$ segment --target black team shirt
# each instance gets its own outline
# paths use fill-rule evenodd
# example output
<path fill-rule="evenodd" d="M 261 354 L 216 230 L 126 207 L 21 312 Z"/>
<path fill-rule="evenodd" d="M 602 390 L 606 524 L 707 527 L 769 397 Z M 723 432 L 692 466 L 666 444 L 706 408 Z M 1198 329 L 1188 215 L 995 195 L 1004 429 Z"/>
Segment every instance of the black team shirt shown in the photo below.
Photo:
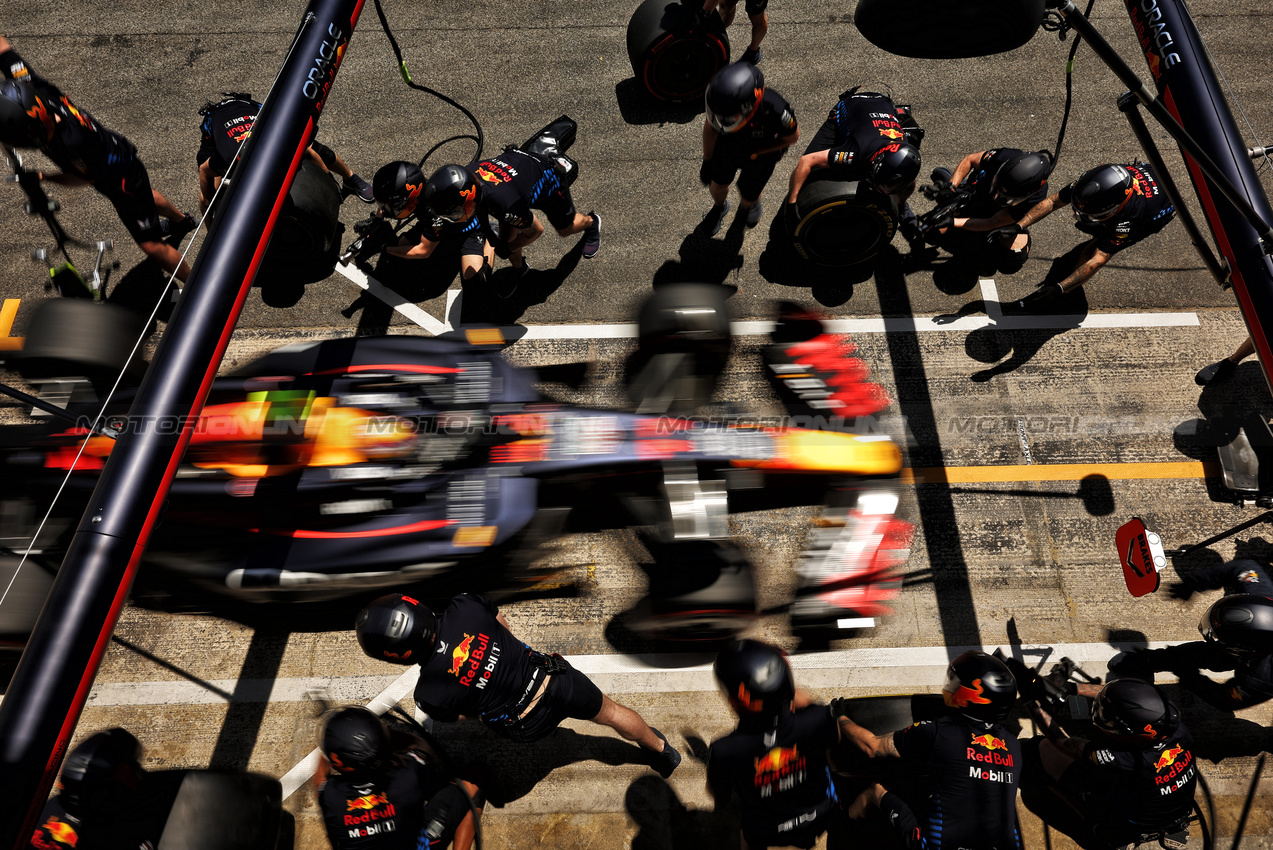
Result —
<path fill-rule="evenodd" d="M 1000 724 L 988 725 L 974 722 L 959 715 L 946 715 L 935 720 L 920 722 L 894 733 L 894 744 L 902 758 L 924 767 L 929 775 L 929 808 L 924 828 L 926 843 L 934 850 L 965 848 L 972 850 L 1009 850 L 1020 847 L 1016 823 L 1016 796 L 1021 773 L 1021 748 L 1017 738 Z"/>
<path fill-rule="evenodd" d="M 503 709 L 533 696 L 544 674 L 543 669 L 532 663 L 529 648 L 496 621 L 497 607 L 484 597 L 473 594 L 462 594 L 455 597 L 439 617 L 437 647 L 432 657 L 422 661 L 419 681 L 414 692 L 415 700 L 420 709 L 439 721 L 454 721 L 458 715 L 477 716 L 498 715 Z"/>
<path fill-rule="evenodd" d="M 728 800 L 732 791 L 737 791 L 743 805 L 743 828 L 750 833 L 768 836 L 777 835 L 810 825 L 830 812 L 835 800 L 826 758 L 827 750 L 837 741 L 837 722 L 826 705 L 810 705 L 785 715 L 775 728 L 755 730 L 740 728 L 710 745 L 707 764 L 708 782 L 719 799 Z"/>

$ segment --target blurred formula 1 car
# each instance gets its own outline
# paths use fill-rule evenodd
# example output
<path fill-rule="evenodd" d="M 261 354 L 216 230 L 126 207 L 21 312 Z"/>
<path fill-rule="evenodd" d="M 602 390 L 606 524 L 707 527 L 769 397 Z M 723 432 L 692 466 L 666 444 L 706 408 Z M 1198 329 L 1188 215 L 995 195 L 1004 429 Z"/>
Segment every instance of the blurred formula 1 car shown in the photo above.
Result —
<path fill-rule="evenodd" d="M 905 559 L 911 526 L 894 518 L 901 451 L 888 437 L 803 428 L 744 425 L 698 418 L 579 408 L 551 401 L 537 389 L 535 371 L 514 367 L 501 356 L 503 340 L 496 329 L 469 329 L 466 338 L 367 337 L 288 345 L 215 382 L 171 492 L 163 521 L 147 548 L 147 563 L 218 594 L 254 601 L 321 601 L 412 584 L 474 569 L 482 555 L 503 564 L 528 544 L 556 531 L 552 518 L 585 506 L 606 527 L 655 524 L 669 551 L 697 562 L 706 547 L 728 546 L 730 512 L 794 506 L 823 506 L 799 566 L 802 590 L 790 613 L 801 624 L 832 624 L 879 615 L 895 589 L 891 570 Z M 41 511 L 70 472 L 60 511 L 73 518 L 86 502 L 118 433 L 131 426 L 126 415 L 109 415 L 96 426 L 11 427 L 0 460 L 8 498 L 19 492 Z M 724 304 L 699 298 L 692 286 L 647 307 L 635 369 L 643 397 L 674 413 L 692 405 L 670 390 L 717 361 L 730 342 Z M 792 404 L 852 418 L 878 411 L 888 400 L 844 342 L 825 334 L 813 318 L 791 316 L 765 354 L 768 371 Z M 652 588 L 654 606 L 642 627 L 650 635 L 696 639 L 736 632 L 757 611 L 747 565 L 694 577 L 692 569 Z M 45 539 L 38 559 L 47 568 L 60 558 L 61 541 Z"/>

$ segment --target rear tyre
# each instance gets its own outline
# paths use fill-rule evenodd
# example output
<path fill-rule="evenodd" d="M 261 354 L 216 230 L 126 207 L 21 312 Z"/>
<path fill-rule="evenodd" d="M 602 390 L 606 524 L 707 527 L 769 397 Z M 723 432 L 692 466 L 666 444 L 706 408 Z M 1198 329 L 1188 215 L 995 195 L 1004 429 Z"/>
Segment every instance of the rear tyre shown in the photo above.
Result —
<path fill-rule="evenodd" d="M 878 193 L 865 182 L 836 180 L 825 174 L 815 174 L 802 187 L 795 206 L 795 223 L 790 232 L 793 244 L 798 254 L 805 259 L 823 266 L 849 266 L 869 260 L 891 241 L 896 231 L 899 210 L 896 197 Z"/>
<path fill-rule="evenodd" d="M 637 80 L 656 99 L 671 103 L 682 103 L 702 100 L 708 84 L 717 72 L 729 64 L 729 41 L 719 15 L 710 15 L 705 25 L 698 24 L 691 6 L 672 0 L 644 0 L 630 19 L 627 31 L 627 51 Z"/>

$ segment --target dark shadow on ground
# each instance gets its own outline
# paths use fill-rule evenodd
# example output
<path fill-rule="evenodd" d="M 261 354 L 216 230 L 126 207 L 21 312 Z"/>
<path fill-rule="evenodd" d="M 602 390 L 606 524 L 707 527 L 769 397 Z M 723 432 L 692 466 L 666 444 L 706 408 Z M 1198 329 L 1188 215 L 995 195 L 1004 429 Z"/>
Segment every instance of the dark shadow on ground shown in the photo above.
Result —
<path fill-rule="evenodd" d="M 133 267 L 109 286 L 106 301 L 125 308 L 147 320 L 159 303 L 155 319 L 166 322 L 170 319 L 175 303 L 170 294 L 163 298 L 169 275 L 154 262 L 148 258 Z M 153 322 L 146 333 L 153 333 L 155 329 Z M 180 283 L 174 282 L 174 289 Z"/>
<path fill-rule="evenodd" d="M 582 259 L 582 238 L 562 256 L 553 268 L 538 268 L 535 263 L 537 255 L 528 250 L 527 259 L 532 268 L 519 282 L 511 297 L 503 298 L 496 294 L 494 287 L 504 279 L 516 274 L 512 268 L 501 263 L 493 273 L 491 287 L 470 280 L 463 285 L 463 299 L 460 307 L 462 324 L 489 324 L 505 326 L 515 324 L 530 306 L 544 302 L 561 287 Z M 545 253 L 563 241 L 555 234 L 547 233 L 531 247 L 540 248 Z"/>
<path fill-rule="evenodd" d="M 1014 371 L 1032 359 L 1048 341 L 1078 326 L 1089 312 L 1084 290 L 1080 289 L 1060 298 L 1049 314 L 1066 320 L 1063 327 L 1040 329 L 1016 329 L 996 327 L 981 328 L 970 332 L 965 340 L 965 348 L 969 358 L 994 365 L 974 373 L 969 378 L 975 382 L 986 382 L 996 376 Z M 987 312 L 987 302 L 981 298 L 966 304 L 955 313 L 941 315 L 934 320 L 940 324 L 950 323 L 965 316 Z"/>
<path fill-rule="evenodd" d="M 530 743 L 511 743 L 475 721 L 465 721 L 455 724 L 437 724 L 434 733 L 455 764 L 480 764 L 489 783 L 482 788 L 489 801 L 499 808 L 525 796 L 555 769 L 586 761 L 595 761 L 608 765 L 650 765 L 648 752 L 636 744 L 606 735 L 582 734 L 561 726 L 542 740 Z"/>
<path fill-rule="evenodd" d="M 215 769 L 246 769 L 252 755 L 269 702 L 256 693 L 254 680 L 272 681 L 277 677 L 289 637 L 289 631 L 276 629 L 257 629 L 251 640 L 215 745 L 209 760 L 209 767 Z"/>
<path fill-rule="evenodd" d="M 721 811 L 703 811 L 688 809 L 680 800 L 674 789 L 664 779 L 651 775 L 636 778 L 625 793 L 624 803 L 628 814 L 637 825 L 638 831 L 631 843 L 632 850 L 699 850 L 703 848 L 738 848 L 740 841 L 740 818 L 737 805 L 732 805 Z"/>
<path fill-rule="evenodd" d="M 943 642 L 945 646 L 978 645 L 982 641 L 952 495 L 947 484 L 915 486 L 919 517 L 936 595 Z M 891 369 L 896 381 L 896 410 L 903 417 L 915 438 L 915 443 L 905 449 L 910 467 L 943 466 L 941 437 L 917 332 L 886 334 Z M 889 245 L 879 256 L 875 272 L 882 316 L 909 316 L 913 313 L 901 258 Z"/>
<path fill-rule="evenodd" d="M 459 244 L 444 240 L 429 258 L 412 260 L 381 253 L 374 268 L 367 273 L 410 303 L 418 303 L 439 297 L 445 293 L 459 274 Z M 386 333 L 393 317 L 394 309 L 370 292 L 362 291 L 350 305 L 341 311 L 346 320 L 361 311 L 357 332 L 361 336 L 372 336 Z"/>
<path fill-rule="evenodd" d="M 1273 404 L 1258 363 L 1250 361 L 1238 366 L 1234 374 L 1226 380 L 1203 388 L 1197 403 L 1202 417 L 1181 422 L 1174 430 L 1173 438 L 1176 449 L 1183 455 L 1197 460 L 1213 462 L 1218 461 L 1217 449 L 1233 442 L 1237 437 L 1240 429 L 1244 429 L 1251 444 L 1261 454 L 1270 451 L 1273 440 L 1264 424 Z M 1222 478 L 1215 476 L 1205 479 L 1209 498 L 1216 502 L 1233 502 L 1236 494 L 1224 487 Z M 1261 480 L 1267 476 L 1262 471 Z"/>
<path fill-rule="evenodd" d="M 767 244 L 758 261 L 758 270 L 762 277 L 769 282 L 788 286 L 809 288 L 811 296 L 824 307 L 840 307 L 851 299 L 855 285 L 870 279 L 883 252 L 896 252 L 888 246 L 878 256 L 852 266 L 838 267 L 821 266 L 804 259 L 796 250 L 788 234 L 782 207 L 770 221 Z"/>
<path fill-rule="evenodd" d="M 725 284 L 726 279 L 743 266 L 742 247 L 746 230 L 744 219 L 732 210 L 726 215 L 732 217 L 723 238 L 712 238 L 702 231 L 701 225 L 685 237 L 678 249 L 679 259 L 665 261 L 655 272 L 652 280 L 653 286 L 681 283 L 702 283 Z M 736 201 L 731 201 L 736 209 Z"/>
<path fill-rule="evenodd" d="M 674 104 L 660 101 L 653 97 L 636 78 L 632 77 L 622 80 L 615 85 L 615 96 L 624 122 L 629 125 L 672 124 L 688 124 L 704 112 L 704 104 L 699 100 L 681 104 Z"/>

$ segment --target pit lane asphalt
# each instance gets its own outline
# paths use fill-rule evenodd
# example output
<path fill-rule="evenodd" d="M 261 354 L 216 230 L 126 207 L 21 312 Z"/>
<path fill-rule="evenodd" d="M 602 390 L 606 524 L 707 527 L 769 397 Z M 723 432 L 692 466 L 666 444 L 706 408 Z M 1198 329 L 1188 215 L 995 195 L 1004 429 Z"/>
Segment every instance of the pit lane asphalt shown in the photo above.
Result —
<path fill-rule="evenodd" d="M 627 322 L 652 281 L 706 279 L 735 284 L 738 318 L 766 318 L 772 298 L 789 298 L 851 318 L 949 314 L 980 297 L 975 289 L 958 293 L 907 261 L 904 245 L 881 257 L 873 280 L 789 280 L 761 263 L 768 223 L 745 235 L 740 248 L 688 238 L 709 202 L 695 181 L 701 118 L 692 111 L 663 115 L 639 104 L 622 44 L 629 8 L 594 2 L 388 7 L 414 78 L 458 98 L 480 115 L 493 152 L 564 112 L 579 120 L 577 203 L 603 214 L 603 252 L 505 304 L 480 292 L 466 293 L 463 320 L 534 324 Z M 1023 437 L 1034 465 L 1160 463 L 1213 458 L 1188 427 L 1201 414 L 1271 406 L 1253 363 L 1228 384 L 1199 393 L 1189 379 L 1197 368 L 1232 350 L 1244 333 L 1230 295 L 1214 287 L 1176 224 L 1118 259 L 1087 289 L 1090 313 L 1197 312 L 1197 327 L 952 331 L 855 335 L 854 341 L 894 398 L 913 440 L 913 467 L 1024 465 Z M 1256 514 L 1218 501 L 1214 479 L 1120 479 L 1110 469 L 1108 489 L 1068 480 L 916 486 L 902 506 L 919 528 L 895 616 L 837 649 L 1004 644 L 1010 620 L 1026 644 L 1103 644 L 1109 639 L 1188 640 L 1205 603 L 1127 598 L 1118 575 L 1112 531 L 1128 517 L 1139 514 L 1173 546 L 1198 541 Z M 299 4 L 174 3 L 161 10 L 136 2 L 99 6 L 9 4 L 5 31 L 32 66 L 63 86 L 76 102 L 137 143 L 155 185 L 185 209 L 194 209 L 198 106 L 224 89 L 266 90 L 302 11 Z M 128 609 L 110 651 L 98 684 L 204 681 L 240 698 L 233 703 L 88 706 L 79 734 L 118 723 L 136 732 L 153 766 L 235 765 L 281 776 L 313 747 L 313 705 L 293 697 L 264 704 L 252 681 L 367 678 L 360 690 L 333 688 L 333 696 L 371 698 L 398 670 L 363 658 L 348 633 L 253 629 L 225 620 Z M 794 103 L 807 139 L 844 87 L 886 81 L 928 129 L 924 169 L 995 144 L 1050 148 L 1059 122 L 1065 46 L 1045 34 L 1005 57 L 945 63 L 907 61 L 880 53 L 855 33 L 849 4 L 804 2 L 773 7 L 763 66 L 768 82 Z M 519 797 L 487 818 L 489 846 L 675 846 L 691 834 L 717 845 L 731 834 L 729 821 L 709 814 L 698 764 L 690 758 L 667 785 L 628 760 L 627 745 L 579 724 L 551 745 L 507 752 L 500 767 Z M 364 15 L 328 104 L 319 135 L 366 177 L 389 158 L 416 158 L 436 141 L 468 128 L 450 109 L 404 88 L 372 15 Z M 623 536 L 586 534 L 555 556 L 583 586 L 579 598 L 510 604 L 508 614 L 517 634 L 538 647 L 576 655 L 612 655 L 604 628 L 642 595 L 644 582 Z M 286 307 L 287 292 L 252 293 L 226 365 L 287 341 L 382 328 L 418 330 L 335 274 Z M 1270 12 L 1217 1 L 1194 5 L 1195 18 L 1253 126 L 1266 137 L 1273 126 L 1266 89 Z M 1065 181 L 1098 162 L 1131 160 L 1138 150 L 1113 102 L 1122 89 L 1084 47 L 1077 59 L 1075 105 L 1058 173 Z M 0 252 L 0 297 L 23 299 L 12 333 L 21 334 L 34 301 L 46 297 L 26 251 L 49 242 L 40 222 L 21 216 L 19 190 L 10 187 Z M 727 728 L 725 704 L 711 691 L 656 689 L 620 695 L 681 745 L 687 733 L 709 741 Z M 803 516 L 791 512 L 742 520 L 737 532 L 758 565 L 762 605 L 785 600 Z M 518 342 L 509 357 L 530 365 L 586 358 L 604 362 L 578 400 L 615 404 L 623 339 Z M 114 238 L 126 272 L 141 259 L 107 203 L 90 191 L 55 190 L 71 233 Z M 1023 273 L 995 282 L 1004 297 L 1020 297 L 1079 236 L 1059 214 L 1037 226 L 1034 256 Z M 888 684 L 816 688 L 820 696 L 936 689 L 941 665 L 881 668 Z M 1224 802 L 1219 833 L 1230 835 L 1252 760 L 1237 758 L 1202 767 Z M 720 397 L 763 406 L 774 402 L 748 365 L 746 340 Z M 1141 67 L 1124 12 L 1112 2 L 1096 9 L 1096 24 L 1138 71 Z M 298 818 L 298 844 L 323 845 L 311 794 L 302 788 L 288 802 Z M 433 274 L 405 293 L 433 316 L 445 316 L 445 275 Z M 1259 742 L 1252 728 L 1233 729 L 1184 696 L 1186 718 L 1218 735 Z M 548 234 L 529 252 L 536 269 L 556 266 L 573 244 Z M 1267 847 L 1272 829 L 1263 795 L 1243 840 Z M 780 616 L 761 621 L 754 634 L 792 645 Z M 1232 538 L 1180 565 L 1181 569 L 1239 551 Z M 1243 553 L 1269 554 L 1259 527 L 1237 537 Z M 792 154 L 762 198 L 776 212 Z M 354 200 L 341 211 L 347 227 L 367 211 Z M 461 144 L 450 156 L 465 161 L 473 152 Z M 1242 715 L 1267 726 L 1267 710 Z"/>

